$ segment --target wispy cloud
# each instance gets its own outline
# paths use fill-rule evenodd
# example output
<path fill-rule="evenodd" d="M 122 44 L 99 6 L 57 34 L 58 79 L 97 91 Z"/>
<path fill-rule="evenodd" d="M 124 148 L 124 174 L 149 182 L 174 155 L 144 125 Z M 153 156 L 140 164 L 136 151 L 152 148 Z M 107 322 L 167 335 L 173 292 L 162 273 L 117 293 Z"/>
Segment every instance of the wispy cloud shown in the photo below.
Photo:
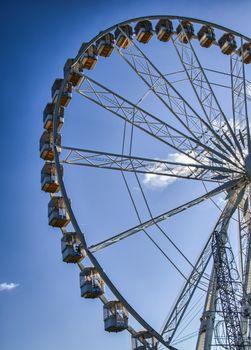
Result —
<path fill-rule="evenodd" d="M 177 178 L 173 177 L 160 175 L 151 174 L 147 174 L 144 176 L 143 183 L 148 187 L 154 189 L 162 189 L 173 183 Z M 186 164 L 194 164 L 197 162 L 192 159 L 184 154 L 176 153 L 174 153 L 169 155 L 167 161 L 176 162 Z M 173 168 L 173 172 L 174 174 L 178 174 L 184 176 L 188 175 L 192 172 L 191 171 L 188 167 L 181 166 L 177 166 Z M 156 167 L 153 170 L 157 172 L 159 171 L 163 171 L 164 170 L 164 166 L 160 164 Z"/>
<path fill-rule="evenodd" d="M 0 292 L 3 291 L 9 291 L 14 289 L 19 286 L 19 284 L 13 283 L 9 283 L 3 282 L 5 283 L 0 283 Z"/>

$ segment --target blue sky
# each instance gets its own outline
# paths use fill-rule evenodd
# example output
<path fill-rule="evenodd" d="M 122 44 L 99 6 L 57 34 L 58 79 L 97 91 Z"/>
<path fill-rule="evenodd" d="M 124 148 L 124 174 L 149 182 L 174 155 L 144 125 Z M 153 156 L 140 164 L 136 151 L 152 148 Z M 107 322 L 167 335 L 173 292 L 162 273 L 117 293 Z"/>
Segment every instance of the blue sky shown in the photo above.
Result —
<path fill-rule="evenodd" d="M 26 1 L 5 1 L 2 5 L 0 26 L 2 35 L 1 74 L 2 87 L 1 104 L 2 136 L 0 140 L 2 152 L 1 191 L 1 214 L 2 222 L 0 268 L 0 284 L 19 284 L 16 288 L 6 289 L 6 285 L 0 286 L 0 348 L 4 350 L 43 350 L 70 350 L 74 348 L 96 349 L 102 346 L 103 349 L 130 349 L 129 334 L 111 335 L 103 333 L 102 308 L 98 301 L 89 302 L 81 299 L 79 293 L 77 267 L 61 263 L 60 242 L 60 232 L 47 226 L 47 207 L 48 197 L 40 191 L 40 172 L 43 162 L 39 159 L 38 144 L 42 128 L 42 110 L 50 98 L 50 88 L 55 78 L 61 76 L 63 66 L 67 58 L 75 55 L 83 41 L 87 41 L 100 31 L 120 21 L 144 15 L 165 14 L 181 15 L 204 19 L 232 28 L 251 37 L 250 21 L 251 1 L 162 1 L 158 0 L 120 1 L 40 1 L 40 2 Z M 105 186 L 94 173 L 82 170 L 83 174 L 78 174 L 74 169 L 67 179 L 67 185 L 71 186 L 72 178 L 78 186 L 72 186 L 72 195 L 78 197 L 75 203 L 76 211 L 81 224 L 90 240 L 97 241 L 101 236 L 92 237 L 93 231 L 98 232 L 102 227 L 114 233 L 135 223 L 131 209 L 126 204 L 122 215 L 120 210 L 122 201 L 116 210 L 117 199 L 112 177 L 108 178 Z M 100 258 L 123 292 L 127 293 L 134 304 L 139 303 L 139 309 L 157 326 L 161 323 L 150 307 L 154 292 L 148 276 L 164 272 L 164 261 L 154 267 L 155 256 L 146 257 L 144 253 L 148 243 L 135 238 L 135 248 L 125 242 L 118 248 L 111 248 L 110 253 L 113 258 L 100 254 Z M 189 196 L 181 192 L 178 187 L 170 188 L 170 192 L 158 191 L 150 193 L 151 200 L 160 203 L 154 210 L 156 214 L 163 209 L 166 198 L 179 197 L 178 202 Z M 98 134 L 89 138 L 85 130 L 83 134 L 86 139 L 80 146 L 94 147 L 98 145 L 107 149 L 117 141 L 115 136 L 110 143 L 109 134 L 100 139 Z M 72 127 L 68 119 L 67 140 L 73 140 L 73 133 L 78 131 L 78 123 Z M 112 268 L 119 256 L 123 260 L 120 270 Z M 97 130 L 97 125 L 87 118 L 89 130 Z M 142 297 L 141 277 L 145 288 L 149 286 L 146 296 Z M 194 215 L 203 215 L 203 208 L 196 211 Z M 137 253 L 141 246 L 140 261 L 137 261 Z M 205 222 L 198 221 L 198 225 L 202 229 Z M 191 219 L 184 214 L 184 218 L 189 224 Z M 178 223 L 181 232 L 184 228 L 182 222 Z M 112 209 L 104 207 L 108 200 Z M 76 140 L 81 140 L 82 133 L 78 133 Z M 129 261 L 129 251 L 135 254 Z M 202 192 L 191 187 L 189 191 Z M 210 230 L 210 220 L 205 219 Z M 170 275 L 171 282 L 177 275 Z M 116 186 L 120 187 L 120 181 L 116 180 Z M 176 293 L 171 291 L 173 298 Z M 182 244 L 180 237 L 177 241 Z"/>

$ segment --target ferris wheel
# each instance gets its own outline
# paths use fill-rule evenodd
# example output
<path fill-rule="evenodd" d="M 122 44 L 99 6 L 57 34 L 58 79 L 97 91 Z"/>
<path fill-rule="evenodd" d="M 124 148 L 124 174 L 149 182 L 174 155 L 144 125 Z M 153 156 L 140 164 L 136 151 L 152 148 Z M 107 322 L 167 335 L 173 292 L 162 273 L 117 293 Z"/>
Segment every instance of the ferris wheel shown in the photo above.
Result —
<path fill-rule="evenodd" d="M 55 80 L 51 92 L 52 101 L 46 105 L 43 116 L 44 130 L 40 140 L 40 156 L 45 162 L 41 172 L 41 189 L 50 194 L 48 209 L 49 225 L 62 230 L 61 248 L 64 262 L 77 264 L 80 270 L 81 296 L 87 299 L 99 298 L 103 305 L 104 327 L 107 332 L 118 332 L 126 330 L 132 335 L 132 350 L 159 349 L 251 349 L 251 211 L 250 207 L 251 145 L 249 119 L 251 100 L 251 39 L 228 28 L 201 20 L 176 16 L 148 16 L 122 22 L 102 31 L 90 41 L 82 44 L 76 57 L 68 59 L 64 67 L 64 78 Z M 184 280 L 173 306 L 165 311 L 168 315 L 160 330 L 155 329 L 149 320 L 142 316 L 115 284 L 98 259 L 96 253 L 117 246 L 133 236 L 143 234 Z M 78 219 L 69 195 L 71 188 L 65 177 L 67 169 L 73 166 L 82 173 L 88 166 L 97 172 L 103 171 L 108 177 L 115 173 L 122 178 L 123 185 L 139 223 L 90 245 Z M 187 258 L 184 248 L 160 225 L 167 220 L 182 221 L 184 212 L 190 211 L 206 202 L 210 202 L 217 216 L 214 228 L 203 227 L 208 239 L 201 248 L 197 259 Z M 85 147 L 81 134 L 75 137 L 79 126 L 72 131 L 73 120 L 66 115 L 75 99 L 91 107 L 92 118 L 101 113 L 103 119 L 108 115 L 122 127 L 120 133 L 111 133 L 109 123 L 107 140 L 121 148 L 115 152 L 109 151 L 99 140 L 104 130 L 98 130 L 92 142 L 99 145 L 91 149 Z M 194 189 L 200 187 L 204 192 L 187 200 L 180 201 L 172 207 L 155 215 L 157 203 L 148 201 L 145 188 L 151 182 L 167 186 L 178 179 L 181 187 L 193 182 Z M 188 272 L 179 267 L 149 231 L 152 227 L 169 242 L 170 246 L 184 259 L 190 268 Z M 132 176 L 148 213 L 147 220 L 142 215 L 128 176 Z M 189 316 L 195 309 L 194 300 L 199 291 L 202 308 L 190 320 Z M 63 130 L 65 116 L 69 130 L 66 137 L 74 146 L 64 143 Z M 87 133 L 92 129 L 99 128 L 99 124 L 91 125 L 87 123 L 85 127 Z M 185 336 L 183 324 L 184 320 L 188 321 L 189 334 Z M 131 318 L 143 328 L 137 330 L 131 324 Z M 123 228 L 128 221 L 124 218 Z M 77 104 L 74 113 L 80 109 Z M 86 258 L 90 264 L 86 267 Z"/>

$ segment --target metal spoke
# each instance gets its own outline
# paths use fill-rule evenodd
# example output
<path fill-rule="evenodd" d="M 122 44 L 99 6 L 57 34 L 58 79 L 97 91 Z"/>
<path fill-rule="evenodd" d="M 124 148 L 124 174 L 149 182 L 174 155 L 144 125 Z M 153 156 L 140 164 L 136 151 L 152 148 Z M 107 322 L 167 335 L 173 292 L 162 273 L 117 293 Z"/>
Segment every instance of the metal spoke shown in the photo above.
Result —
<path fill-rule="evenodd" d="M 82 166 L 95 167 L 101 169 L 108 169 L 146 174 L 150 174 L 173 177 L 178 178 L 208 181 L 215 182 L 220 182 L 232 176 L 235 171 L 228 168 L 198 164 L 166 161 L 132 156 L 90 150 L 77 148 L 62 146 L 61 149 L 67 151 L 67 153 L 60 162 L 62 163 Z M 221 172 L 221 175 L 216 174 Z"/>
<path fill-rule="evenodd" d="M 236 135 L 239 135 L 241 141 L 244 148 L 248 148 L 248 152 L 251 153 L 251 145 L 249 124 L 247 102 L 247 91 L 245 73 L 245 66 L 242 57 L 243 53 L 242 52 L 243 39 L 241 39 L 241 52 L 240 56 L 236 54 L 230 56 L 230 62 L 231 83 L 232 93 L 232 98 L 233 118 L 234 126 Z"/>
<path fill-rule="evenodd" d="M 107 239 L 97 244 L 90 246 L 89 249 L 92 253 L 96 252 L 122 240 L 145 229 L 150 227 L 155 224 L 167 219 L 202 202 L 205 200 L 210 198 L 224 191 L 228 191 L 240 181 L 240 179 L 232 180 L 201 196 L 191 201 L 179 206 L 149 220 L 144 222 L 141 224 L 133 227 L 121 233 Z"/>
<path fill-rule="evenodd" d="M 204 144 L 200 141 L 189 136 L 180 131 L 136 105 L 99 83 L 88 77 L 86 75 L 84 81 L 79 89 L 76 89 L 76 92 L 126 121 L 131 124 L 157 139 L 165 143 L 174 149 L 189 157 L 195 161 L 201 163 L 208 163 L 208 161 L 219 163 L 224 161 L 227 166 L 231 163 L 235 168 L 239 167 L 235 162 L 220 151 L 215 149 L 216 144 L 212 144 L 214 148 Z"/>
<path fill-rule="evenodd" d="M 216 131 L 212 128 L 210 124 L 205 121 L 184 98 L 158 69 L 154 65 L 151 61 L 129 37 L 125 33 L 121 27 L 120 29 L 127 38 L 131 44 L 127 49 L 116 49 L 121 56 L 144 82 L 151 88 L 153 92 L 164 104 L 175 117 L 192 136 L 198 139 L 203 139 L 204 143 L 211 144 L 213 138 L 215 143 L 219 146 L 221 143 L 225 148 L 225 142 L 219 136 Z"/>
<path fill-rule="evenodd" d="M 162 328 L 161 334 L 170 344 L 176 331 L 182 319 L 195 291 L 198 284 L 205 270 L 212 255 L 212 251 L 211 247 L 213 234 L 216 230 L 217 231 L 225 230 L 228 226 L 230 219 L 235 211 L 243 196 L 245 189 L 243 185 L 231 191 L 229 199 L 216 224 L 213 231 L 210 235 L 205 246 L 204 247 L 195 265 L 195 269 L 191 273 L 176 302 Z"/>
<path fill-rule="evenodd" d="M 242 150 L 239 142 L 229 122 L 220 105 L 204 70 L 199 60 L 191 41 L 189 39 L 187 44 L 181 43 L 176 35 L 176 37 L 172 37 L 172 42 L 188 78 L 199 103 L 205 115 L 208 122 L 212 125 L 219 135 L 224 138 L 226 142 L 224 142 L 226 148 L 234 157 L 238 159 L 235 151 L 232 146 L 232 142 L 229 142 L 229 137 L 225 138 L 225 134 L 229 133 L 234 141 L 241 155 L 242 155 Z M 187 35 L 181 22 L 179 22 L 185 35 Z M 200 84 L 193 84 L 195 79 Z"/>

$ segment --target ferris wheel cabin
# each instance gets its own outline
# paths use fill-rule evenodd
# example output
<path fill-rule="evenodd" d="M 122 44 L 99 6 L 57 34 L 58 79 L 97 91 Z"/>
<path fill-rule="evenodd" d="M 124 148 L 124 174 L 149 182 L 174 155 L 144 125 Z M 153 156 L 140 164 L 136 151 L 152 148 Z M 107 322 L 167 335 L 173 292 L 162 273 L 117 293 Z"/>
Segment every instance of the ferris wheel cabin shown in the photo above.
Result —
<path fill-rule="evenodd" d="M 156 33 L 159 40 L 165 42 L 169 41 L 173 33 L 173 27 L 172 22 L 168 19 L 160 19 L 156 25 L 155 28 Z"/>
<path fill-rule="evenodd" d="M 105 331 L 110 332 L 119 332 L 124 330 L 128 328 L 128 312 L 120 301 L 110 301 L 103 306 L 104 323 L 104 327 Z"/>
<path fill-rule="evenodd" d="M 114 34 L 115 34 L 116 45 L 124 49 L 130 46 L 130 41 L 132 38 L 133 31 L 131 26 L 129 25 L 125 25 L 116 29 Z"/>
<path fill-rule="evenodd" d="M 226 33 L 224 34 L 223 34 L 221 38 L 220 38 L 218 42 L 222 52 L 223 53 L 227 55 L 229 55 L 233 53 L 236 50 L 237 46 L 237 45 L 234 34 L 230 33 Z"/>
<path fill-rule="evenodd" d="M 48 131 L 52 131 L 53 127 L 53 117 L 55 106 L 55 104 L 53 103 L 48 103 L 45 108 L 43 112 L 43 117 L 44 129 L 46 129 Z M 64 121 L 64 108 L 60 106 L 59 110 L 57 124 L 57 131 L 59 132 L 61 129 L 63 125 Z"/>
<path fill-rule="evenodd" d="M 48 222 L 50 226 L 55 227 L 60 227 L 60 228 L 64 227 L 68 225 L 70 221 L 70 218 L 68 213 L 66 209 L 66 204 L 65 206 L 64 198 L 62 197 L 56 196 L 58 197 L 52 197 L 48 205 Z"/>
<path fill-rule="evenodd" d="M 45 191 L 43 192 L 53 193 L 58 192 L 60 187 L 58 180 L 55 163 L 46 161 L 41 171 L 41 190 Z M 63 166 L 61 166 L 60 169 L 62 176 L 63 174 Z"/>
<path fill-rule="evenodd" d="M 84 52 L 83 54 L 79 60 L 79 62 L 82 68 L 90 70 L 94 68 L 97 62 L 97 49 L 95 45 L 91 45 L 87 50 L 85 50 L 85 46 L 88 44 L 84 42 L 81 46 L 79 52 L 80 54 L 83 50 Z"/>
<path fill-rule="evenodd" d="M 240 54 L 242 54 L 243 62 L 247 64 L 251 63 L 251 43 L 244 43 L 241 49 L 240 50 Z"/>
<path fill-rule="evenodd" d="M 47 132 L 49 131 L 45 130 L 42 135 L 40 139 L 40 157 L 45 160 L 49 161 L 53 161 L 54 160 L 53 143 L 53 136 L 52 132 Z M 57 149 L 60 154 L 61 151 L 61 135 L 59 134 L 57 134 L 56 143 L 58 148 Z"/>
<path fill-rule="evenodd" d="M 104 282 L 101 277 L 96 268 L 94 267 L 87 267 L 82 271 L 80 273 L 80 281 L 81 297 L 83 297 L 87 299 L 94 299 L 99 297 L 104 294 Z"/>
<path fill-rule="evenodd" d="M 207 25 L 202 26 L 202 27 L 197 34 L 200 44 L 203 47 L 208 48 L 212 45 L 216 38 L 215 39 L 215 34 L 214 30 L 211 26 Z"/>
<path fill-rule="evenodd" d="M 61 98 L 60 105 L 64 107 L 67 107 L 69 104 L 71 100 L 72 96 L 72 84 L 73 83 L 69 82 L 65 85 Z M 53 84 L 51 91 L 52 102 L 55 103 L 56 103 L 58 98 L 59 92 L 63 82 L 63 79 L 56 79 Z"/>
<path fill-rule="evenodd" d="M 62 258 L 64 262 L 69 263 L 79 263 L 84 257 L 84 256 L 81 250 L 81 242 L 79 241 L 75 232 L 71 232 L 69 233 L 65 233 L 62 238 L 61 240 L 61 244 Z"/>
<path fill-rule="evenodd" d="M 152 37 L 154 32 L 153 31 L 152 23 L 151 22 L 147 20 L 143 20 L 138 22 L 135 27 L 135 31 L 136 37 L 138 41 L 145 44 L 149 42 Z"/>
<path fill-rule="evenodd" d="M 193 25 L 190 21 L 184 20 L 182 20 L 180 24 L 178 26 L 176 30 L 178 37 L 180 41 L 181 42 L 187 44 L 192 38 L 194 34 L 194 29 Z"/>
<path fill-rule="evenodd" d="M 76 66 L 72 67 L 74 60 L 73 58 L 68 58 L 64 66 L 64 75 L 68 75 L 68 82 L 74 86 L 79 86 L 82 82 L 84 78 L 83 75 L 82 70 L 79 65 L 80 64 L 76 64 Z"/>
<path fill-rule="evenodd" d="M 111 54 L 114 48 L 114 36 L 112 33 L 108 33 L 96 41 L 96 43 L 97 51 L 98 55 L 105 57 L 109 57 Z"/>
<path fill-rule="evenodd" d="M 132 335 L 132 350 L 145 350 L 149 349 L 149 348 L 153 350 L 157 350 L 157 343 L 156 339 L 147 331 L 145 330 L 143 331 L 137 332 L 136 334 Z M 147 343 L 148 344 L 143 344 L 143 343 Z"/>

